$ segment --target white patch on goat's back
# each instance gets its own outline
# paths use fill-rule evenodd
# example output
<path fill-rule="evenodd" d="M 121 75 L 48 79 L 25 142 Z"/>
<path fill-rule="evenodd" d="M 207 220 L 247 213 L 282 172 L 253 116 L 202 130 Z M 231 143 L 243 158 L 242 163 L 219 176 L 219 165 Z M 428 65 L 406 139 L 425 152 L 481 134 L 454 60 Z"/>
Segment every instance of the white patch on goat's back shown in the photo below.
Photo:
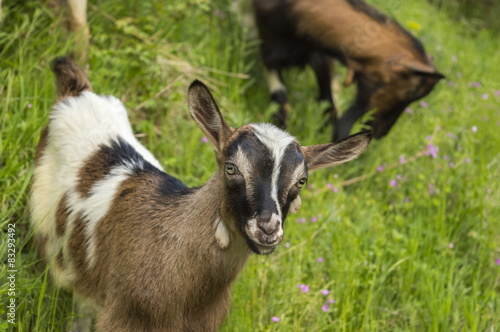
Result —
<path fill-rule="evenodd" d="M 280 217 L 283 215 L 279 204 L 278 195 L 278 182 L 282 160 L 287 147 L 295 141 L 295 138 L 286 132 L 272 125 L 263 123 L 264 124 L 253 124 L 251 125 L 254 130 L 257 137 L 262 143 L 268 147 L 272 154 L 274 163 L 271 180 L 272 181 L 271 196 L 276 203 Z"/>
<path fill-rule="evenodd" d="M 77 213 L 82 212 L 85 223 L 85 232 L 88 243 L 87 257 L 90 265 L 94 264 L 95 250 L 95 232 L 97 223 L 109 210 L 116 191 L 120 183 L 128 177 L 131 169 L 143 167 L 142 162 L 135 164 L 129 163 L 114 169 L 102 180 L 94 184 L 87 198 L 83 198 L 75 191 L 79 181 L 79 172 L 90 156 L 100 149 L 102 145 L 110 145 L 113 140 L 122 139 L 135 149 L 147 161 L 161 170 L 160 164 L 146 148 L 139 143 L 133 134 L 125 108 L 117 98 L 96 95 L 88 90 L 77 97 L 69 97 L 55 104 L 51 113 L 48 128 L 47 143 L 35 168 L 30 201 L 33 227 L 35 232 L 46 239 L 46 254 L 49 262 L 54 262 L 61 249 L 65 249 Z M 68 196 L 68 207 L 72 212 L 67 220 L 65 238 L 58 237 L 56 233 L 56 214 L 58 203 L 66 192 Z M 70 263 L 68 269 L 59 271 L 54 270 L 59 284 L 67 285 L 78 271 L 72 271 Z"/>

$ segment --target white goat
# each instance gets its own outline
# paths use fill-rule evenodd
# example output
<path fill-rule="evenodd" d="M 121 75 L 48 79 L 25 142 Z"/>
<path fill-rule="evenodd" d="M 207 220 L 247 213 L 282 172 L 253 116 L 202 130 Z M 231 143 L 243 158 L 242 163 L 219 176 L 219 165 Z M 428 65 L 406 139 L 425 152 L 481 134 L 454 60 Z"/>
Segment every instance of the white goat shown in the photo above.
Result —
<path fill-rule="evenodd" d="M 82 70 L 71 60 L 60 58 L 54 62 L 53 69 L 57 77 L 59 98 L 52 110 L 49 123 L 42 136 L 37 152 L 31 199 L 32 221 L 40 251 L 48 262 L 54 280 L 58 286 L 74 290 L 80 310 L 87 315 L 78 321 L 74 329 L 87 332 L 95 315 L 97 331 L 217 331 L 229 309 L 231 285 L 250 253 L 271 254 L 282 240 L 284 220 L 289 212 L 293 213 L 300 208 L 300 188 L 305 184 L 309 171 L 342 163 L 354 159 L 367 147 L 370 135 L 365 133 L 355 135 L 341 142 L 303 147 L 289 134 L 269 124 L 248 124 L 234 130 L 225 122 L 209 90 L 199 81 L 193 82 L 188 91 L 188 101 L 191 115 L 213 145 L 218 166 L 217 172 L 204 186 L 189 189 L 177 179 L 164 172 L 158 161 L 134 137 L 124 106 L 114 97 L 96 95 Z"/>

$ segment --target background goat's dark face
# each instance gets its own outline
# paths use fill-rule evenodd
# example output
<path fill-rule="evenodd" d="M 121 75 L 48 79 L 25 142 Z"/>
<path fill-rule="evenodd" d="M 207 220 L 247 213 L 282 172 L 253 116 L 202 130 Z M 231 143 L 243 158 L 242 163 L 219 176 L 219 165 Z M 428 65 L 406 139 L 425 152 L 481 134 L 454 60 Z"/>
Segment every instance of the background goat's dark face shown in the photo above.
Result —
<path fill-rule="evenodd" d="M 292 136 L 273 126 L 265 124 L 254 124 L 239 128 L 231 138 L 224 152 L 225 160 L 221 167 L 225 177 L 228 199 L 232 208 L 231 214 L 238 223 L 237 227 L 247 242 L 250 249 L 259 254 L 268 254 L 274 251 L 283 238 L 283 227 L 284 221 L 290 209 L 295 210 L 300 206 L 300 200 L 299 193 L 307 178 L 307 172 L 306 163 L 299 145 Z"/>
<path fill-rule="evenodd" d="M 374 73 L 360 73 L 356 78 L 358 81 L 358 99 L 355 105 L 364 109 L 363 112 L 371 110 L 375 110 L 374 117 L 368 124 L 372 127 L 374 137 L 379 138 L 387 134 L 405 108 L 411 103 L 425 96 L 431 92 L 437 82 L 445 76 L 437 72 L 421 72 L 410 70 L 393 70 L 389 68 L 385 73 L 376 72 Z"/>

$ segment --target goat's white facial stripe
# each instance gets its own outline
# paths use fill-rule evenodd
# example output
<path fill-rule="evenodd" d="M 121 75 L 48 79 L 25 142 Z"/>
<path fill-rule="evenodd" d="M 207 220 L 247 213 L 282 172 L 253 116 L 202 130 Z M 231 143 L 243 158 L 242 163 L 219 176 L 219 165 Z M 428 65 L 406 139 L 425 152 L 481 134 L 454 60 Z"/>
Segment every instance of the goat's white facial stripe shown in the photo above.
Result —
<path fill-rule="evenodd" d="M 280 219 L 282 214 L 278 197 L 278 183 L 283 156 L 288 146 L 294 142 L 295 138 L 287 133 L 269 124 L 253 124 L 252 126 L 258 139 L 270 149 L 274 162 L 271 180 L 271 197 L 275 201 L 278 211 Z"/>

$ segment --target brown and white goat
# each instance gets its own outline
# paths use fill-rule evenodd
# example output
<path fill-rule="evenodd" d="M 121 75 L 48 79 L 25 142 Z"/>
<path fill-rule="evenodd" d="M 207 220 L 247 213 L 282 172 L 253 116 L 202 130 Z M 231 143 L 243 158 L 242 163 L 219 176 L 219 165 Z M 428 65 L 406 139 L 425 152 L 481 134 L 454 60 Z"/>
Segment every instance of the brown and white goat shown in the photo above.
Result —
<path fill-rule="evenodd" d="M 96 316 L 96 331 L 216 331 L 227 314 L 230 304 L 231 285 L 250 253 L 271 254 L 282 240 L 284 222 L 287 214 L 297 211 L 301 204 L 299 193 L 311 170 L 335 165 L 354 159 L 367 147 L 371 135 L 363 132 L 340 142 L 303 147 L 289 134 L 269 124 L 250 124 L 234 129 L 225 122 L 209 90 L 199 81 L 193 82 L 188 91 L 188 102 L 191 115 L 213 145 L 218 167 L 217 172 L 205 185 L 189 189 L 179 180 L 164 172 L 158 161 L 134 137 L 125 108 L 119 100 L 111 96 L 100 96 L 92 92 L 90 84 L 82 70 L 70 60 L 59 58 L 52 67 L 57 77 L 59 96 L 37 149 L 31 199 L 32 219 L 36 240 L 50 267 L 51 275 L 58 286 L 74 290 L 80 309 Z M 84 332 L 89 330 L 92 316 L 80 320 L 74 328 Z"/>
<path fill-rule="evenodd" d="M 402 112 L 411 102 L 419 99 L 428 94 L 439 80 L 444 77 L 433 65 L 421 42 L 404 29 L 394 20 L 387 17 L 361 0 L 253 0 L 255 18 L 261 40 L 261 52 L 272 100 L 280 105 L 276 115 L 278 126 L 285 128 L 289 106 L 281 71 L 289 67 L 310 65 L 314 71 L 319 87 L 319 100 L 328 102 L 331 106 L 328 110 L 334 129 L 334 140 L 348 136 L 353 125 L 362 115 L 371 110 L 375 110 L 373 120 L 368 123 L 373 129 L 374 138 L 379 138 L 387 134 Z M 357 95 L 353 103 L 338 120 L 331 90 L 331 73 L 332 65 L 331 56 L 348 67 L 348 73 L 344 84 L 348 85 L 355 81 L 357 85 Z"/>

